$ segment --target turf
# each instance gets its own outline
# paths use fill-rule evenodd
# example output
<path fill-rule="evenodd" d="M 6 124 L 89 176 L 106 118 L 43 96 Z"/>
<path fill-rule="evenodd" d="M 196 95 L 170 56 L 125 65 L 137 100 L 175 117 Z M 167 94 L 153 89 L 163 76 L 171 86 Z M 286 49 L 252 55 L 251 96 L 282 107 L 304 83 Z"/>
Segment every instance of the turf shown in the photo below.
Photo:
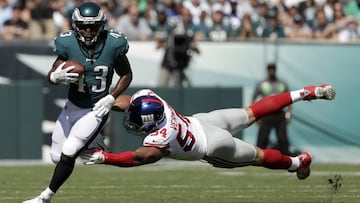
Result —
<path fill-rule="evenodd" d="M 61 188 L 53 199 L 53 203 L 69 202 L 74 203 L 131 203 L 135 202 L 148 203 L 176 202 L 181 203 L 191 202 L 198 203 L 225 203 L 240 202 L 249 203 L 253 202 L 278 203 L 351 203 L 360 201 L 360 176 L 359 165 L 327 164 L 313 164 L 312 169 L 312 175 L 306 180 L 298 180 L 295 174 L 290 174 L 285 171 L 267 169 L 256 167 L 248 167 L 233 169 L 219 169 L 199 164 L 184 165 L 180 162 L 174 165 L 166 163 L 130 168 L 122 168 L 101 165 L 93 166 L 77 165 L 72 176 Z M 47 185 L 52 173 L 54 166 L 50 165 L 40 166 L 0 166 L 0 203 L 6 203 L 19 202 L 39 194 Z"/>

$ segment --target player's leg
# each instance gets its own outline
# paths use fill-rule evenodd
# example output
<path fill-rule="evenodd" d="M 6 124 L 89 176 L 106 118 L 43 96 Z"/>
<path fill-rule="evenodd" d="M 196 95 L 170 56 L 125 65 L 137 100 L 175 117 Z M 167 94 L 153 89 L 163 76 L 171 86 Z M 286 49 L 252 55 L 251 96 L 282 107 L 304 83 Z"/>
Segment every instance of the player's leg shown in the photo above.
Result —
<path fill-rule="evenodd" d="M 55 125 L 52 135 L 52 141 L 50 153 L 51 159 L 55 164 L 59 162 L 60 160 L 61 153 L 63 144 L 65 141 L 70 131 L 71 127 L 71 125 L 68 119 L 66 119 L 67 115 L 67 110 L 63 109 L 56 122 Z"/>
<path fill-rule="evenodd" d="M 234 141 L 233 137 L 228 131 L 211 124 L 207 123 L 203 121 L 199 121 L 202 125 L 207 141 L 207 146 L 206 157 L 219 157 L 221 158 L 232 157 L 236 149 L 236 145 Z M 207 161 L 212 164 L 217 164 L 208 160 Z"/>
<path fill-rule="evenodd" d="M 70 132 L 68 137 L 63 145 L 61 158 L 55 169 L 52 179 L 49 185 L 49 189 L 55 193 L 67 179 L 71 174 L 73 170 L 76 158 L 77 158 L 81 151 L 83 149 L 90 143 L 94 141 L 99 134 L 101 129 L 106 122 L 107 117 L 104 117 L 102 120 L 96 117 L 94 113 L 91 111 L 85 115 L 78 120 L 73 126 Z"/>
<path fill-rule="evenodd" d="M 335 98 L 336 93 L 334 88 L 329 85 L 325 84 L 318 86 L 309 86 L 302 89 L 297 90 L 289 92 L 278 94 L 266 97 L 258 101 L 250 106 L 245 108 L 249 115 L 249 125 L 250 125 L 261 118 L 267 115 L 274 113 L 291 104 L 303 100 L 309 100 L 322 99 L 331 100 Z"/>
<path fill-rule="evenodd" d="M 305 152 L 295 157 L 293 157 L 286 155 L 282 154 L 279 150 L 271 149 L 263 149 L 257 148 L 257 153 L 255 165 L 263 166 L 263 167 L 271 169 L 285 169 L 289 171 L 290 172 L 296 172 L 299 179 L 303 179 L 307 178 L 310 174 L 310 167 L 312 159 L 311 155 L 309 152 Z"/>
<path fill-rule="evenodd" d="M 49 202 L 52 197 L 71 174 L 73 170 L 76 158 L 84 147 L 95 139 L 97 134 L 98 134 L 106 121 L 107 117 L 102 120 L 96 117 L 94 113 L 89 109 L 85 110 L 80 108 L 77 113 L 72 112 L 72 115 L 81 119 L 77 120 L 73 117 L 66 118 L 70 120 L 77 121 L 76 122 L 71 129 L 69 135 L 63 144 L 62 151 L 60 159 L 55 168 L 52 178 L 48 187 L 37 197 L 31 200 L 25 201 L 25 203 L 42 202 Z"/>
<path fill-rule="evenodd" d="M 227 168 L 242 167 L 251 165 L 258 166 L 262 166 L 266 168 L 273 169 L 282 169 L 287 170 L 290 172 L 296 172 L 299 179 L 303 179 L 307 178 L 310 174 L 311 155 L 306 152 L 296 157 L 292 157 L 282 154 L 279 150 L 269 149 L 263 149 L 256 147 L 237 138 L 233 138 L 232 144 L 228 139 L 225 143 L 222 139 L 220 139 L 224 137 L 211 135 L 213 136 L 208 137 L 208 141 L 210 140 L 208 147 L 211 151 L 208 152 L 204 159 L 215 167 Z M 225 150 L 226 153 L 223 151 L 218 150 L 220 149 Z"/>
<path fill-rule="evenodd" d="M 208 113 L 199 113 L 192 115 L 196 118 L 201 122 L 210 124 L 222 129 L 229 131 L 232 135 L 247 127 L 248 119 L 248 113 L 244 110 L 246 109 L 238 108 L 230 108 L 228 109 L 221 109 L 212 111 Z"/>
<path fill-rule="evenodd" d="M 71 125 L 68 119 L 67 119 L 69 111 L 67 108 L 63 108 L 63 109 L 58 118 L 55 124 L 55 126 L 52 135 L 52 141 L 50 153 L 51 158 L 54 163 L 57 164 L 59 163 L 62 151 L 62 147 L 68 135 L 71 128 Z M 27 201 L 23 201 L 26 203 L 41 202 L 49 202 L 54 193 L 48 186 L 39 196 Z"/>

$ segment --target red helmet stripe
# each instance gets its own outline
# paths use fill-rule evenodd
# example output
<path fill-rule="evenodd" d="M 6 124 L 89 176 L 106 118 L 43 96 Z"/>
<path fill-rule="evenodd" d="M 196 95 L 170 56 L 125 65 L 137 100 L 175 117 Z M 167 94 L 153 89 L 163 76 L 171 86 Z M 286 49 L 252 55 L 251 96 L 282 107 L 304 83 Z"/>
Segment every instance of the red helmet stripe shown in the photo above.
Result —
<path fill-rule="evenodd" d="M 145 98 L 140 101 L 142 102 L 153 102 L 157 103 L 162 104 L 162 102 L 160 100 L 152 98 Z"/>

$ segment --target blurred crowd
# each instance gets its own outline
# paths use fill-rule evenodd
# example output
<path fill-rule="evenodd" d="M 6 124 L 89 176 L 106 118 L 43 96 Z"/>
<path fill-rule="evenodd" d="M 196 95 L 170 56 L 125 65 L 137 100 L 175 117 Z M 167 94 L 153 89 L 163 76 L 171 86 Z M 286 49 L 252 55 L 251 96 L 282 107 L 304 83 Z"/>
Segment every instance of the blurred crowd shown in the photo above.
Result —
<path fill-rule="evenodd" d="M 166 38 L 167 34 L 173 30 L 177 23 L 181 22 L 185 19 L 188 19 L 187 27 L 196 34 L 198 40 L 207 41 L 220 41 L 243 40 L 267 38 L 274 39 L 278 38 L 299 39 L 319 39 L 333 40 L 339 42 L 354 42 L 360 39 L 360 0 L 96 0 L 106 13 L 108 21 L 107 25 L 108 29 L 115 29 L 127 35 L 129 40 L 157 40 Z M 80 0 L 0 0 L 0 40 L 13 40 L 20 39 L 39 40 L 51 40 L 58 34 L 71 28 L 71 15 L 74 8 L 84 1 Z"/>

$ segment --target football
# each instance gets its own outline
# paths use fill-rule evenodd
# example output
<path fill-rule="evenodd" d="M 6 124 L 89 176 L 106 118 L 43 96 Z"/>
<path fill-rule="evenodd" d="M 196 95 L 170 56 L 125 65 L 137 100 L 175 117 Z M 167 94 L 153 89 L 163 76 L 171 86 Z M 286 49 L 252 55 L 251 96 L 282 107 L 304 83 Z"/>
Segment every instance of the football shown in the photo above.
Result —
<path fill-rule="evenodd" d="M 62 69 L 63 69 L 67 68 L 71 66 L 75 66 L 75 68 L 74 69 L 69 72 L 71 73 L 78 73 L 80 78 L 83 75 L 84 71 L 85 70 L 83 65 L 79 62 L 74 60 L 68 60 L 64 62 L 66 63 L 65 64 Z"/>

